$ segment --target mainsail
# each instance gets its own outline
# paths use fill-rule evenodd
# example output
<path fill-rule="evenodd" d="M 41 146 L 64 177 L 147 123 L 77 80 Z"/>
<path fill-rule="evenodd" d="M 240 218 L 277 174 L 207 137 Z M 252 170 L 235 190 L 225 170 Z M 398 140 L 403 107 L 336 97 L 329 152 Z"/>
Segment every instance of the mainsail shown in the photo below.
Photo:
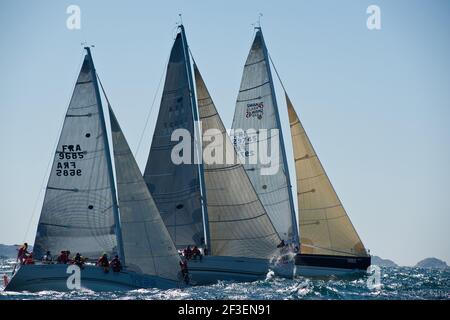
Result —
<path fill-rule="evenodd" d="M 125 258 L 129 269 L 152 275 L 156 275 L 168 279 L 177 280 L 180 257 L 160 216 L 159 212 L 147 187 L 132 153 L 110 105 L 109 111 L 111 126 L 115 165 L 121 225 Z"/>
<path fill-rule="evenodd" d="M 196 85 L 199 115 L 202 125 L 203 148 L 204 158 L 204 173 L 209 223 L 211 239 L 211 250 L 213 255 L 226 256 L 239 256 L 259 258 L 270 258 L 273 254 L 280 239 L 257 195 L 243 167 L 238 158 L 230 139 L 198 69 L 194 63 L 194 70 Z M 221 155 L 214 162 L 208 159 L 208 145 L 212 142 L 215 150 Z"/>
<path fill-rule="evenodd" d="M 201 246 L 205 242 L 199 168 L 198 164 L 175 164 L 171 158 L 172 148 L 180 142 L 171 140 L 171 135 L 175 129 L 186 129 L 191 135 L 191 146 L 194 146 L 194 127 L 193 106 L 191 96 L 189 73 L 190 63 L 183 43 L 182 32 L 178 33 L 172 48 L 167 69 L 165 83 L 158 117 L 154 133 L 150 152 L 144 174 L 144 178 L 164 221 L 167 228 L 177 248 L 181 248 L 190 245 Z M 194 159 L 194 148 L 191 148 L 191 159 Z"/>
<path fill-rule="evenodd" d="M 236 106 L 232 127 L 235 131 L 233 139 L 236 149 L 242 158 L 248 175 L 260 199 L 271 219 L 281 239 L 298 242 L 297 225 L 293 203 L 291 189 L 284 145 L 274 89 L 271 76 L 267 52 L 261 30 L 259 27 L 245 64 Z M 262 129 L 278 129 L 278 135 L 267 134 L 268 145 L 271 145 L 270 140 L 276 138 L 279 142 L 277 163 L 271 163 L 272 167 L 278 164 L 279 168 L 275 174 L 265 175 L 261 171 L 265 166 L 259 161 L 255 164 L 249 163 L 249 158 L 254 147 L 249 145 L 255 144 L 260 145 L 260 134 L 242 134 L 241 129 L 245 132 L 249 129 L 255 129 L 257 133 Z"/>
<path fill-rule="evenodd" d="M 286 99 L 288 110 L 295 164 L 297 184 L 297 195 L 299 214 L 299 220 L 301 240 L 301 252 L 307 254 L 344 255 L 366 256 L 367 252 L 349 218 L 332 185 L 299 119 L 287 94 Z"/>
<path fill-rule="evenodd" d="M 109 158 L 104 120 L 96 86 L 95 72 L 90 54 L 86 54 L 66 115 L 52 165 L 36 235 L 34 253 L 39 258 L 48 250 L 55 254 L 62 250 L 68 250 L 82 253 L 85 257 L 96 258 L 103 252 L 110 254 L 120 252 L 117 247 L 117 239 L 115 231 L 115 195 L 111 172 L 111 163 Z"/>

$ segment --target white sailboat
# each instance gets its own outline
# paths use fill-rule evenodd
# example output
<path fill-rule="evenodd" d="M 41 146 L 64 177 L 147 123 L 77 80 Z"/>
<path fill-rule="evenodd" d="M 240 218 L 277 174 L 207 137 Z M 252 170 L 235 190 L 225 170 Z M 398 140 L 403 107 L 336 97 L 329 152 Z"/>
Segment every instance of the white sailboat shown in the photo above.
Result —
<path fill-rule="evenodd" d="M 295 268 L 293 264 L 293 273 L 310 276 L 343 274 L 358 271 L 365 271 L 370 264 L 370 256 L 367 252 L 331 184 L 304 130 L 289 98 L 285 92 L 291 130 L 297 183 L 298 225 L 293 203 L 293 199 L 283 136 L 270 66 L 270 61 L 261 28 L 257 26 L 254 40 L 244 68 L 240 90 L 238 95 L 232 128 L 245 130 L 278 129 L 280 149 L 280 168 L 275 175 L 261 175 L 262 163 L 248 164 L 250 145 L 260 143 L 259 135 L 249 136 L 243 135 L 234 137 L 236 149 L 243 159 L 244 164 L 253 185 L 274 224 L 281 239 L 299 245 L 300 252 L 295 256 Z M 256 104 L 259 112 L 252 112 Z"/>
<path fill-rule="evenodd" d="M 63 250 L 80 253 L 91 261 L 106 253 L 110 256 L 118 255 L 124 267 L 122 271 L 105 273 L 103 269 L 87 263 L 79 272 L 79 287 L 97 291 L 127 290 L 141 288 L 172 288 L 180 286 L 179 273 L 180 257 L 161 218 L 112 110 L 109 105 L 116 179 L 113 173 L 113 161 L 110 153 L 108 137 L 95 68 L 89 47 L 85 47 L 86 53 L 66 115 L 53 161 L 36 235 L 33 255 L 35 259 L 39 259 L 48 251 L 55 254 Z M 74 274 L 67 264 L 40 263 L 36 260 L 35 264 L 21 265 L 5 289 L 9 291 L 30 291 L 53 290 L 64 291 L 75 288 L 70 285 Z"/>
<path fill-rule="evenodd" d="M 204 139 L 222 142 L 217 147 L 234 153 L 234 149 L 210 96 L 196 64 L 194 62 L 194 75 L 192 75 L 191 64 L 184 28 L 181 24 L 171 51 L 161 103 L 144 178 L 160 211 L 165 224 L 177 248 L 182 250 L 188 246 L 196 246 L 208 252 L 202 259 L 189 259 L 189 269 L 194 283 L 201 284 L 215 283 L 219 280 L 252 281 L 265 278 L 269 269 L 270 260 L 276 252 L 280 239 L 270 219 L 239 160 L 233 163 L 172 163 L 171 154 L 178 141 L 172 141 L 171 136 L 175 129 L 185 129 L 190 133 L 191 145 L 195 144 L 195 137 L 202 133 L 204 143 L 196 149 L 201 155 L 209 142 Z M 192 147 L 188 159 L 193 159 L 200 156 Z M 206 137 L 209 129 L 215 129 L 213 136 Z M 195 78 L 195 90 L 192 79 Z M 201 120 L 201 132 L 198 124 Z"/>

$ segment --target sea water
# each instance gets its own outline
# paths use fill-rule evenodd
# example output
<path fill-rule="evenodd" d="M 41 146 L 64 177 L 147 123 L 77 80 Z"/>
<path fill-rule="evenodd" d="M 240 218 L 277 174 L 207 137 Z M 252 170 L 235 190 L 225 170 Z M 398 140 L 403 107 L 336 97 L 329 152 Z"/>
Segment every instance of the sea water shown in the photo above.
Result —
<path fill-rule="evenodd" d="M 382 267 L 379 286 L 368 286 L 368 275 L 357 278 L 342 278 L 312 279 L 301 277 L 293 279 L 276 278 L 270 271 L 265 280 L 250 283 L 222 282 L 208 286 L 201 286 L 182 289 L 161 290 L 155 289 L 143 289 L 120 292 L 94 292 L 87 290 L 68 292 L 43 291 L 35 293 L 17 292 L 3 292 L 3 282 L 0 286 L 0 300 L 21 299 L 52 299 L 87 300 L 94 299 L 98 300 L 111 299 L 126 300 L 137 299 L 270 299 L 285 300 L 308 299 L 346 299 L 350 300 L 367 299 L 450 299 L 450 268 L 444 269 L 426 269 L 406 267 Z M 10 278 L 14 265 L 14 260 L 0 259 L 0 276 L 7 274 Z"/>

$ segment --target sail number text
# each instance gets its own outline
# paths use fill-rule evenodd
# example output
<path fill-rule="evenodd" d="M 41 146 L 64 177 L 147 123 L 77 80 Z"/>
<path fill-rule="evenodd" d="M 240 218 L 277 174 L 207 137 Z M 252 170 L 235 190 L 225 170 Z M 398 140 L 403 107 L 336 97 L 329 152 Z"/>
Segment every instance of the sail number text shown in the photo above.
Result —
<path fill-rule="evenodd" d="M 62 145 L 62 151 L 57 151 L 58 155 L 58 161 L 56 165 L 56 176 L 82 176 L 82 170 L 77 168 L 77 165 L 75 161 L 61 161 L 64 160 L 74 160 L 83 159 L 85 155 L 79 144 L 75 145 Z"/>

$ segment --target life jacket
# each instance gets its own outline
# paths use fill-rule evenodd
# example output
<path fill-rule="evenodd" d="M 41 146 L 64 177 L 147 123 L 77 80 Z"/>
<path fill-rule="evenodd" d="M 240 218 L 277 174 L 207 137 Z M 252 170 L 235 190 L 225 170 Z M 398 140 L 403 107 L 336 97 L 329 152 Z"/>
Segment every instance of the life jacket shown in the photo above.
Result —
<path fill-rule="evenodd" d="M 109 266 L 109 263 L 107 258 L 102 256 L 103 257 L 100 257 L 97 263 L 99 263 L 97 264 L 103 267 L 105 267 Z"/>
<path fill-rule="evenodd" d="M 113 269 L 113 271 L 117 272 L 121 270 L 121 264 L 119 260 L 115 258 L 110 262 L 110 264 Z"/>
<path fill-rule="evenodd" d="M 32 256 L 29 256 L 25 259 L 24 264 L 28 265 L 30 264 L 34 264 L 34 262 Z"/>
<path fill-rule="evenodd" d="M 58 262 L 63 263 L 65 263 L 63 264 L 67 263 L 68 259 L 68 256 L 66 252 L 63 252 L 63 254 L 62 252 L 58 258 Z"/>

